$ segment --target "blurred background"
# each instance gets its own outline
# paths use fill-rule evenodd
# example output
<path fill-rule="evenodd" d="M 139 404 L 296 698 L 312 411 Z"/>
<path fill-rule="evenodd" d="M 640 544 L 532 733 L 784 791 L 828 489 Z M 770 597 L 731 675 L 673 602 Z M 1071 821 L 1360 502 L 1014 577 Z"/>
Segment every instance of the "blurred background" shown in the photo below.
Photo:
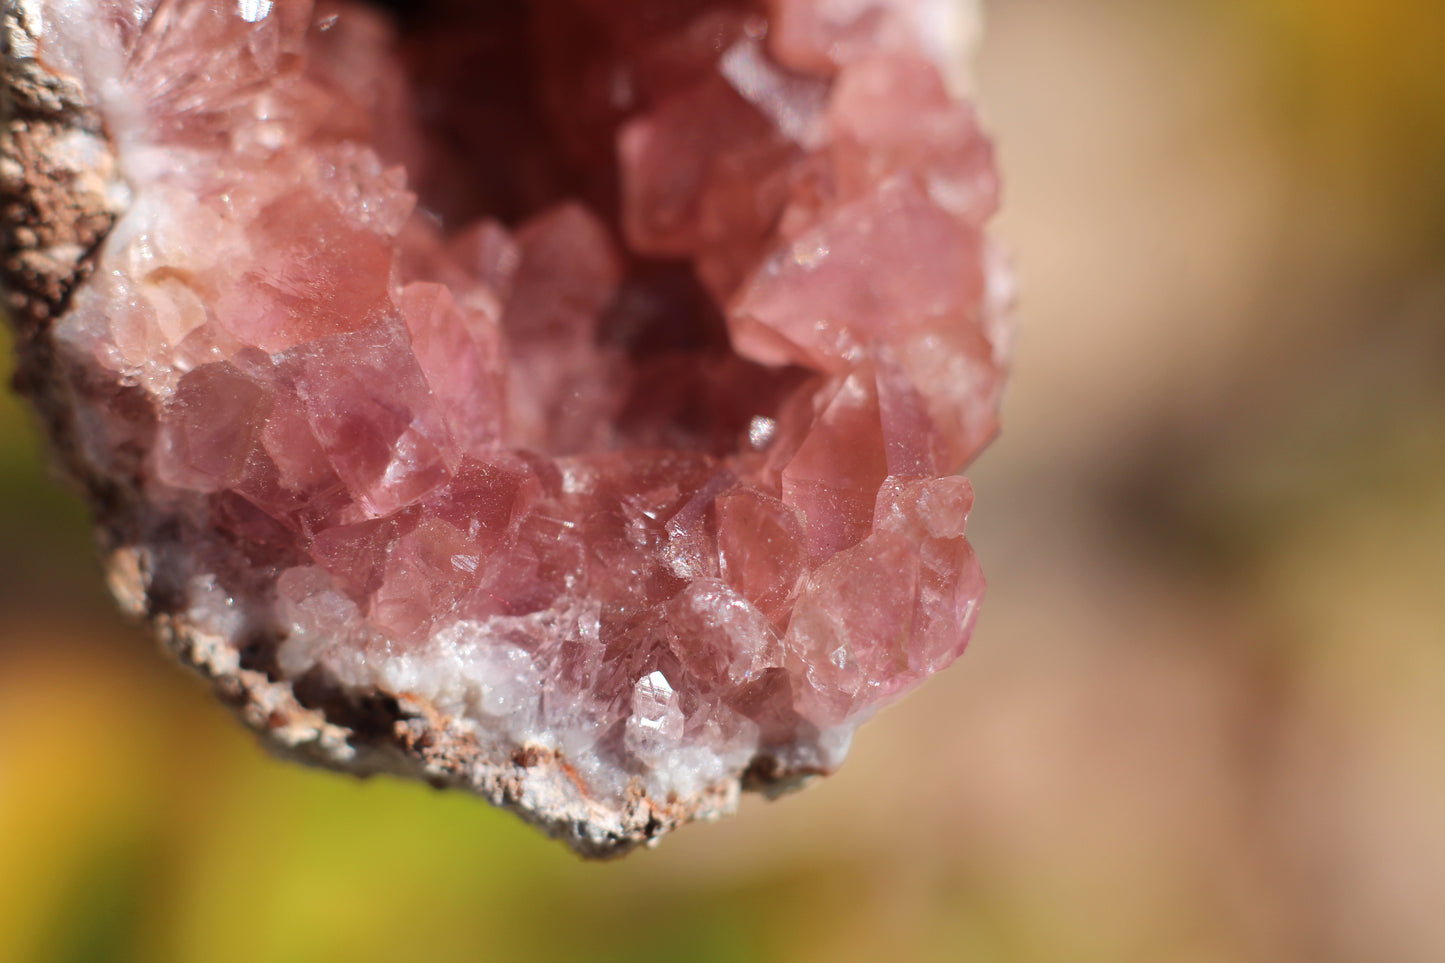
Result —
<path fill-rule="evenodd" d="M 1020 263 L 1019 347 L 1002 437 L 972 470 L 979 501 L 970 529 L 992 584 L 972 649 L 960 663 L 864 728 L 840 774 L 778 804 L 750 798 L 732 821 L 690 828 L 618 864 L 589 865 L 482 802 L 384 779 L 361 783 L 276 762 L 106 602 L 78 501 L 49 481 L 34 424 L 8 395 L 0 407 L 0 961 L 708 960 L 1083 961 L 1437 961 L 1445 959 L 1445 217 L 1445 3 L 1426 0 L 994 0 L 975 78 L 1008 180 L 1000 231 Z"/>

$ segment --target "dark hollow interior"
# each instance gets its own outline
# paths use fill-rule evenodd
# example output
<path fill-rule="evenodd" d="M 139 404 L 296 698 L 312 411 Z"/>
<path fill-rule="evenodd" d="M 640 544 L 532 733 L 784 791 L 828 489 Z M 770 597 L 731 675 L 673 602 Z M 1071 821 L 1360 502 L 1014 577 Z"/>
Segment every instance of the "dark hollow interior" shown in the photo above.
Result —
<path fill-rule="evenodd" d="M 657 95 L 643 91 L 623 107 L 608 86 L 636 50 L 683 28 L 710 8 L 748 5 L 716 0 L 684 0 L 602 3 L 585 0 L 371 0 L 398 25 L 414 115 L 424 133 L 429 157 L 425 172 L 408 172 L 421 205 L 447 229 L 489 216 L 512 228 L 560 201 L 579 200 L 604 220 L 626 259 L 626 277 L 597 325 L 598 343 L 623 352 L 636 363 L 635 383 L 618 410 L 619 445 L 692 449 L 724 456 L 740 449 L 753 416 L 772 415 L 806 376 L 799 368 L 771 369 L 741 360 L 732 351 L 721 306 L 698 280 L 691 260 L 646 258 L 628 250 L 620 228 L 619 176 L 615 148 L 617 127 Z"/>

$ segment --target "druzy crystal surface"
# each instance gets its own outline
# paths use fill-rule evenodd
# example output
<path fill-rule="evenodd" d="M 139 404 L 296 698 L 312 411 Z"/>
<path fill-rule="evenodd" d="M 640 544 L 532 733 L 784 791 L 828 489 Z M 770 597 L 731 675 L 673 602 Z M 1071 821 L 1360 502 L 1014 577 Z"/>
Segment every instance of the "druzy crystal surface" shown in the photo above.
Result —
<path fill-rule="evenodd" d="M 982 229 L 997 204 L 993 157 L 970 106 L 947 91 L 938 66 L 940 4 L 918 0 L 555 0 L 420 5 L 400 23 L 374 7 L 306 0 L 58 0 L 20 4 L 8 26 L 24 60 L 75 84 L 90 119 L 76 148 L 109 152 L 114 222 L 61 311 L 34 323 L 73 468 L 101 498 L 116 585 L 261 728 L 296 750 L 335 765 L 404 771 L 479 790 L 591 851 L 607 851 L 730 806 L 739 784 L 766 785 L 836 768 L 859 721 L 963 652 L 984 584 L 963 531 L 973 492 L 956 473 L 993 437 L 1006 350 L 1006 275 Z"/>

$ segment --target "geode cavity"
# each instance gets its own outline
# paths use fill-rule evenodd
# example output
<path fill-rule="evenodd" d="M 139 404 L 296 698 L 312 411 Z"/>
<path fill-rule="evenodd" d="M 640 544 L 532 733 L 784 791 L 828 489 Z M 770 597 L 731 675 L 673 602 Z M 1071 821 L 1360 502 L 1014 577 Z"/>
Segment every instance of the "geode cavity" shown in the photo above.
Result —
<path fill-rule="evenodd" d="M 8 110 L 0 177 L 7 231 L 5 264 L 26 389 L 96 508 L 115 592 L 257 729 L 295 756 L 356 772 L 394 771 L 479 792 L 594 855 L 614 852 L 735 804 L 738 787 L 776 788 L 839 766 L 858 722 L 962 652 L 984 584 L 963 530 L 973 495 L 956 472 L 992 438 L 1004 363 L 1003 274 L 981 229 L 997 203 L 992 155 L 969 106 L 949 96 L 934 60 L 949 0 L 546 0 L 414 4 L 398 19 L 366 5 L 294 0 L 22 0 L 5 5 Z"/>

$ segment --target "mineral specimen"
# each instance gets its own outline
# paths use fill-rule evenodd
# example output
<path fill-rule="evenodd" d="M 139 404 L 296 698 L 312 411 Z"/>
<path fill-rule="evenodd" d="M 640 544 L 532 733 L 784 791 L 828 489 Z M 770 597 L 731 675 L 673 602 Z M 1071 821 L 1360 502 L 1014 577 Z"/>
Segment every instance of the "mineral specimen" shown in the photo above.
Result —
<path fill-rule="evenodd" d="M 96 509 L 114 591 L 274 744 L 299 757 L 356 772 L 394 771 L 477 791 L 591 854 L 610 854 L 734 806 L 739 788 L 779 788 L 838 767 L 861 720 L 962 653 L 983 584 L 963 529 L 972 489 L 955 475 L 992 437 L 1006 354 L 1007 275 L 982 229 L 997 199 L 992 153 L 969 106 L 949 94 L 933 59 L 949 0 L 559 0 L 419 4 L 395 22 L 378 8 L 313 0 L 19 0 L 5 6 L 8 113 L 0 178 L 8 237 L 5 265 L 27 389 Z"/>

